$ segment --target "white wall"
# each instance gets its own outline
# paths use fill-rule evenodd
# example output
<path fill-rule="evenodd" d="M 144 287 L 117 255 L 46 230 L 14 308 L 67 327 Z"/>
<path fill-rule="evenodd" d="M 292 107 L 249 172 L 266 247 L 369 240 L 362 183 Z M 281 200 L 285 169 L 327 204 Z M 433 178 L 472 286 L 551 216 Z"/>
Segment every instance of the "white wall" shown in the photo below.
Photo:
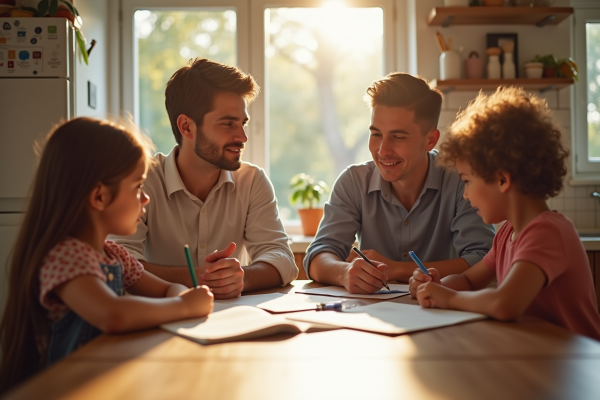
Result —
<path fill-rule="evenodd" d="M 82 60 L 76 60 L 76 115 L 103 118 L 107 118 L 108 102 L 108 59 L 107 55 L 108 49 L 108 2 L 95 0 L 77 0 L 73 2 L 79 12 L 83 22 L 82 29 L 87 41 L 88 49 L 93 38 L 97 42 L 90 55 L 87 66 Z M 88 81 L 96 85 L 96 108 L 92 109 L 88 104 Z"/>
<path fill-rule="evenodd" d="M 463 59 L 474 49 L 483 57 L 485 53 L 487 33 L 518 33 L 519 77 L 523 76 L 522 64 L 537 54 L 542 55 L 553 53 L 558 59 L 572 55 L 570 41 L 572 16 L 558 25 L 546 27 L 511 25 L 465 26 L 451 26 L 445 29 L 440 26 L 429 27 L 426 22 L 431 8 L 437 6 L 443 6 L 443 0 L 412 0 L 415 8 L 416 23 L 411 40 L 416 41 L 415 47 L 418 51 L 416 58 L 416 72 L 429 80 L 439 78 L 439 52 L 434 40 L 434 35 L 437 30 L 446 37 L 452 36 L 454 49 L 464 45 Z M 570 171 L 565 183 L 563 192 L 549 202 L 550 207 L 564 214 L 572 220 L 578 229 L 600 229 L 600 201 L 591 197 L 591 191 L 600 190 L 600 186 L 572 186 L 568 183 L 570 175 Z M 564 143 L 571 149 L 571 88 L 549 91 L 543 94 L 535 93 L 547 100 L 548 104 L 554 111 L 565 131 Z M 468 102 L 476 96 L 477 92 L 455 92 L 445 95 L 439 127 L 443 134 L 455 118 L 458 111 L 466 106 Z M 557 0 L 553 6 L 570 6 L 569 0 Z M 568 159 L 568 169 L 571 170 L 571 160 Z"/>

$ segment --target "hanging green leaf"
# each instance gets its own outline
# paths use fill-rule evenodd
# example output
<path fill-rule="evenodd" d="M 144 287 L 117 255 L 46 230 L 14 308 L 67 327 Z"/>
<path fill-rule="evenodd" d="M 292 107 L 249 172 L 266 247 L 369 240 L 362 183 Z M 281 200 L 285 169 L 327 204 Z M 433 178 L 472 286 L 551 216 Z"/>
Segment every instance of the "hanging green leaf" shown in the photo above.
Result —
<path fill-rule="evenodd" d="M 82 33 L 79 29 L 75 29 L 75 32 L 76 38 L 81 55 L 86 65 L 88 65 L 88 57 L 87 50 L 85 44 L 85 38 L 84 38 Z"/>
<path fill-rule="evenodd" d="M 37 9 L 40 17 L 46 15 L 48 11 L 49 7 L 49 1 L 47 0 L 41 0 L 38 4 Z"/>
<path fill-rule="evenodd" d="M 62 4 L 63 2 L 75 16 L 79 16 L 78 10 L 69 2 L 65 0 L 61 0 Z M 55 0 L 57 1 L 59 0 Z"/>
<path fill-rule="evenodd" d="M 49 10 L 48 12 L 50 16 L 55 16 L 58 10 L 58 0 L 50 0 L 49 5 Z"/>

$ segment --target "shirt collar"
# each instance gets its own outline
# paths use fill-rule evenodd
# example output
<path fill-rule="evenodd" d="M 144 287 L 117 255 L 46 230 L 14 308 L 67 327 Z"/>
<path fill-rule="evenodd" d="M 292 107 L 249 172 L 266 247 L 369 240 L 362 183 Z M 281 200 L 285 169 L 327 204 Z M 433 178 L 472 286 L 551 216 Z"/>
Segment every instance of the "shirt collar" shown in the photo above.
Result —
<path fill-rule="evenodd" d="M 436 159 L 438 155 L 438 151 L 435 149 L 428 153 L 429 165 L 422 193 L 424 193 L 427 189 L 440 190 L 442 185 L 442 180 L 443 176 L 442 172 L 443 168 L 436 165 Z M 381 175 L 379 169 L 375 164 L 375 167 L 369 183 L 368 193 L 375 191 L 381 191 L 384 196 L 391 193 L 391 183 L 384 180 Z"/>
<path fill-rule="evenodd" d="M 189 195 L 191 195 L 185 187 L 177 168 L 176 159 L 179 150 L 179 146 L 175 146 L 165 160 L 164 172 L 165 178 L 165 183 L 168 197 L 170 197 L 172 193 L 182 190 Z M 235 188 L 235 183 L 233 179 L 233 175 L 231 171 L 221 170 L 219 179 L 213 188 L 213 192 L 217 190 L 225 183 L 231 183 Z"/>

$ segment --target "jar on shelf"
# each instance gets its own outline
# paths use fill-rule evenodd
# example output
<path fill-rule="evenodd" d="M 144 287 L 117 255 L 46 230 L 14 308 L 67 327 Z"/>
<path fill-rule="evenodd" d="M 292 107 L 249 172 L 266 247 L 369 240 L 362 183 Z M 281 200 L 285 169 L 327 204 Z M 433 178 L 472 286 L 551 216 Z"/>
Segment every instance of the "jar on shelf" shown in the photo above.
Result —
<path fill-rule="evenodd" d="M 486 50 L 486 54 L 488 55 L 487 76 L 488 79 L 501 79 L 501 65 L 499 60 L 499 56 L 501 52 L 500 48 L 496 47 L 491 47 Z"/>
<path fill-rule="evenodd" d="M 455 51 L 449 50 L 447 51 L 443 51 L 440 56 L 440 80 L 457 79 L 461 79 L 461 68 L 460 55 Z"/>
<path fill-rule="evenodd" d="M 504 61 L 502 65 L 502 75 L 503 79 L 514 79 L 516 76 L 516 69 L 515 65 L 513 61 L 513 53 L 509 52 L 505 52 L 504 55 Z"/>

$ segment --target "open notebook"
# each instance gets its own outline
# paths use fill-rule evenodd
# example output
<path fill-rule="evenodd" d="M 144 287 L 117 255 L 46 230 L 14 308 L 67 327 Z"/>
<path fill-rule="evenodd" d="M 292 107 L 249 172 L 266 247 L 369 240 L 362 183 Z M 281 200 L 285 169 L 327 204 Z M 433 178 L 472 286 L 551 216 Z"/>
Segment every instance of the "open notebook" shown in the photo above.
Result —
<path fill-rule="evenodd" d="M 230 308 L 209 314 L 207 317 L 180 321 L 164 324 L 159 327 L 165 330 L 203 344 L 209 344 L 232 341 L 252 339 L 277 333 L 298 333 L 337 329 L 336 327 L 328 326 L 318 323 L 306 323 L 288 320 L 282 316 L 272 315 L 265 311 L 255 307 L 245 305 Z"/>

